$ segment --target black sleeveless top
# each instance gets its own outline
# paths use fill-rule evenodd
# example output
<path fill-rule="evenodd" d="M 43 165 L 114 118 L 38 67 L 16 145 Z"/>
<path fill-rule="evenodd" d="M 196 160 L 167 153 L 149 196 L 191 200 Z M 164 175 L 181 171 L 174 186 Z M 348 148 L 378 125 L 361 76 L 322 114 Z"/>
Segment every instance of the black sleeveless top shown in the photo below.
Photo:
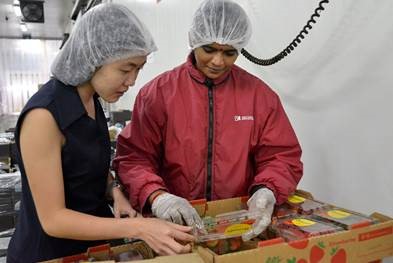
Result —
<path fill-rule="evenodd" d="M 92 215 L 104 217 L 113 217 L 105 198 L 105 194 L 110 161 L 110 140 L 104 113 L 97 96 L 94 97 L 96 120 L 89 118 L 75 87 L 65 85 L 56 79 L 52 79 L 43 86 L 27 103 L 21 113 L 16 126 L 15 137 L 18 151 L 17 156 L 22 178 L 22 195 L 19 218 L 17 223 L 15 232 L 10 242 L 7 253 L 7 262 L 36 262 L 85 252 L 88 247 L 95 246 L 106 241 L 83 241 L 64 239 L 48 236 L 43 230 L 39 221 L 29 186 L 20 152 L 19 136 L 22 123 L 27 112 L 36 108 L 45 108 L 52 114 L 60 130 L 65 138 L 65 144 L 62 149 L 61 156 L 66 207 L 73 210 Z"/>

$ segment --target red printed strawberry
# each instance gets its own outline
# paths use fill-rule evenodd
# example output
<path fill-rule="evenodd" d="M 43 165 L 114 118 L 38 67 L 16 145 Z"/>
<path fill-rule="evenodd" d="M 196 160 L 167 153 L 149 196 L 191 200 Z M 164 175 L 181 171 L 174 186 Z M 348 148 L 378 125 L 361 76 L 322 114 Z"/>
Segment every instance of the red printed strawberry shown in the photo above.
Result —
<path fill-rule="evenodd" d="M 297 240 L 291 241 L 287 244 L 290 244 L 288 245 L 296 249 L 305 249 L 307 247 L 309 240 L 307 239 L 300 239 L 302 240 Z"/>
<path fill-rule="evenodd" d="M 345 263 L 347 262 L 346 259 L 347 258 L 346 251 L 343 249 L 342 248 L 337 251 L 338 248 L 334 248 L 331 253 L 332 257 L 330 262 L 333 263 Z"/>
<path fill-rule="evenodd" d="M 287 259 L 287 263 L 306 263 L 308 262 L 304 259 L 300 259 L 296 260 L 296 257 L 291 257 L 293 258 Z"/>
<path fill-rule="evenodd" d="M 325 254 L 323 249 L 325 249 L 325 244 L 324 246 L 323 242 L 319 242 L 318 245 L 314 245 L 311 249 L 309 259 L 310 263 L 315 263 L 320 262 L 324 255 Z"/>

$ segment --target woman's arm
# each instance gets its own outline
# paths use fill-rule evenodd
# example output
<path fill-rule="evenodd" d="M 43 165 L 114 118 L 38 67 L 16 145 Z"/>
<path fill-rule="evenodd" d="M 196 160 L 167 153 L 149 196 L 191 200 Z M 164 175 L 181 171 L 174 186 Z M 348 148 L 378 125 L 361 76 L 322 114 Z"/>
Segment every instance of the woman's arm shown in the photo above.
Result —
<path fill-rule="evenodd" d="M 20 134 L 20 143 L 21 153 L 27 177 L 39 219 L 43 229 L 48 235 L 55 237 L 82 240 L 98 240 L 122 238 L 126 237 L 130 238 L 134 237 L 143 239 L 157 252 L 161 254 L 169 254 L 186 252 L 190 249 L 189 245 L 183 246 L 174 240 L 192 241 L 193 237 L 187 234 L 191 229 L 155 219 L 131 218 L 120 219 L 102 218 L 85 214 L 68 209 L 65 206 L 63 178 L 61 164 L 61 149 L 64 139 L 52 115 L 46 109 L 34 109 L 25 116 Z"/>
<path fill-rule="evenodd" d="M 113 200 L 113 210 L 115 218 L 128 217 L 132 218 L 138 216 L 142 217 L 142 215 L 138 213 L 137 212 L 137 211 L 133 209 L 129 201 L 125 196 L 122 190 L 122 185 L 121 187 L 120 182 L 115 179 L 114 174 L 112 175 L 109 171 L 108 175 L 107 184 L 107 197 L 111 200 Z"/>

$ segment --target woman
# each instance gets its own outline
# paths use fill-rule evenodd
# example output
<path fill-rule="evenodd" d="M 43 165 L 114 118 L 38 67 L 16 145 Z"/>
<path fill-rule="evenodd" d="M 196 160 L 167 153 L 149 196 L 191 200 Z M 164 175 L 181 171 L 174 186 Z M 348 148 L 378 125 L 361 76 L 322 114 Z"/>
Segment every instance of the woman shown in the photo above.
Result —
<path fill-rule="evenodd" d="M 246 46 L 251 36 L 251 24 L 245 11 L 235 2 L 228 0 L 206 0 L 201 3 L 194 15 L 189 34 L 189 41 L 192 51 L 185 63 L 157 77 L 142 88 L 137 96 L 133 111 L 132 122 L 126 126 L 118 137 L 117 154 L 114 164 L 122 181 L 130 192 L 130 199 L 134 207 L 141 210 L 150 208 L 155 216 L 180 223 L 184 220 L 187 225 L 201 225 L 201 220 L 196 212 L 187 201 L 202 198 L 213 200 L 249 195 L 248 207 L 251 211 L 259 213 L 259 217 L 251 230 L 243 235 L 243 240 L 249 240 L 262 232 L 270 222 L 271 215 L 275 204 L 284 202 L 295 189 L 302 175 L 301 150 L 299 143 L 276 93 L 261 80 L 234 64 L 242 48 Z"/>
<path fill-rule="evenodd" d="M 7 262 L 36 262 L 85 252 L 87 248 L 105 242 L 104 240 L 122 238 L 140 238 L 160 254 L 172 254 L 190 251 L 190 245 L 182 245 L 176 241 L 189 242 L 194 238 L 188 233 L 192 228 L 177 225 L 156 219 L 134 218 L 136 213 L 130 206 L 127 200 L 109 175 L 110 153 L 110 145 L 106 119 L 97 97 L 109 102 L 116 102 L 134 83 L 139 71 L 146 62 L 146 56 L 157 49 L 149 32 L 133 13 L 123 6 L 114 4 L 101 4 L 89 10 L 76 25 L 68 41 L 53 63 L 52 70 L 54 77 L 39 90 L 29 101 L 21 113 L 16 128 L 16 141 L 18 149 L 19 164 L 21 171 L 23 192 L 19 219 L 8 249 Z M 113 197 L 116 217 L 126 213 L 130 218 L 114 218 L 107 204 L 106 192 Z"/>

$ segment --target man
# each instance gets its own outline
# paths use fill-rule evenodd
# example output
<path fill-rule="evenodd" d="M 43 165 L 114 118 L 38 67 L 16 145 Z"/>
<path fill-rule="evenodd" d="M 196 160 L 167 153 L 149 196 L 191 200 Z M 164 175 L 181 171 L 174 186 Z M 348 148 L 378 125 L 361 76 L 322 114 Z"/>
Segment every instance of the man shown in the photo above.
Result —
<path fill-rule="evenodd" d="M 284 202 L 289 194 L 293 193 L 302 175 L 301 148 L 278 97 L 263 81 L 234 65 L 240 51 L 249 41 L 251 34 L 251 26 L 245 11 L 237 4 L 228 0 L 207 0 L 202 3 L 195 13 L 189 35 L 189 42 L 193 50 L 190 54 L 186 63 L 157 77 L 141 89 L 136 99 L 131 123 L 125 127 L 118 139 L 117 154 L 114 165 L 123 183 L 129 191 L 131 204 L 140 210 L 151 208 L 155 216 L 180 223 L 184 220 L 186 224 L 201 226 L 201 220 L 187 200 L 204 198 L 213 200 L 249 195 L 248 205 L 250 211 L 257 211 L 260 215 L 252 229 L 243 235 L 243 240 L 249 240 L 262 232 L 270 223 L 272 212 L 275 204 Z"/>

